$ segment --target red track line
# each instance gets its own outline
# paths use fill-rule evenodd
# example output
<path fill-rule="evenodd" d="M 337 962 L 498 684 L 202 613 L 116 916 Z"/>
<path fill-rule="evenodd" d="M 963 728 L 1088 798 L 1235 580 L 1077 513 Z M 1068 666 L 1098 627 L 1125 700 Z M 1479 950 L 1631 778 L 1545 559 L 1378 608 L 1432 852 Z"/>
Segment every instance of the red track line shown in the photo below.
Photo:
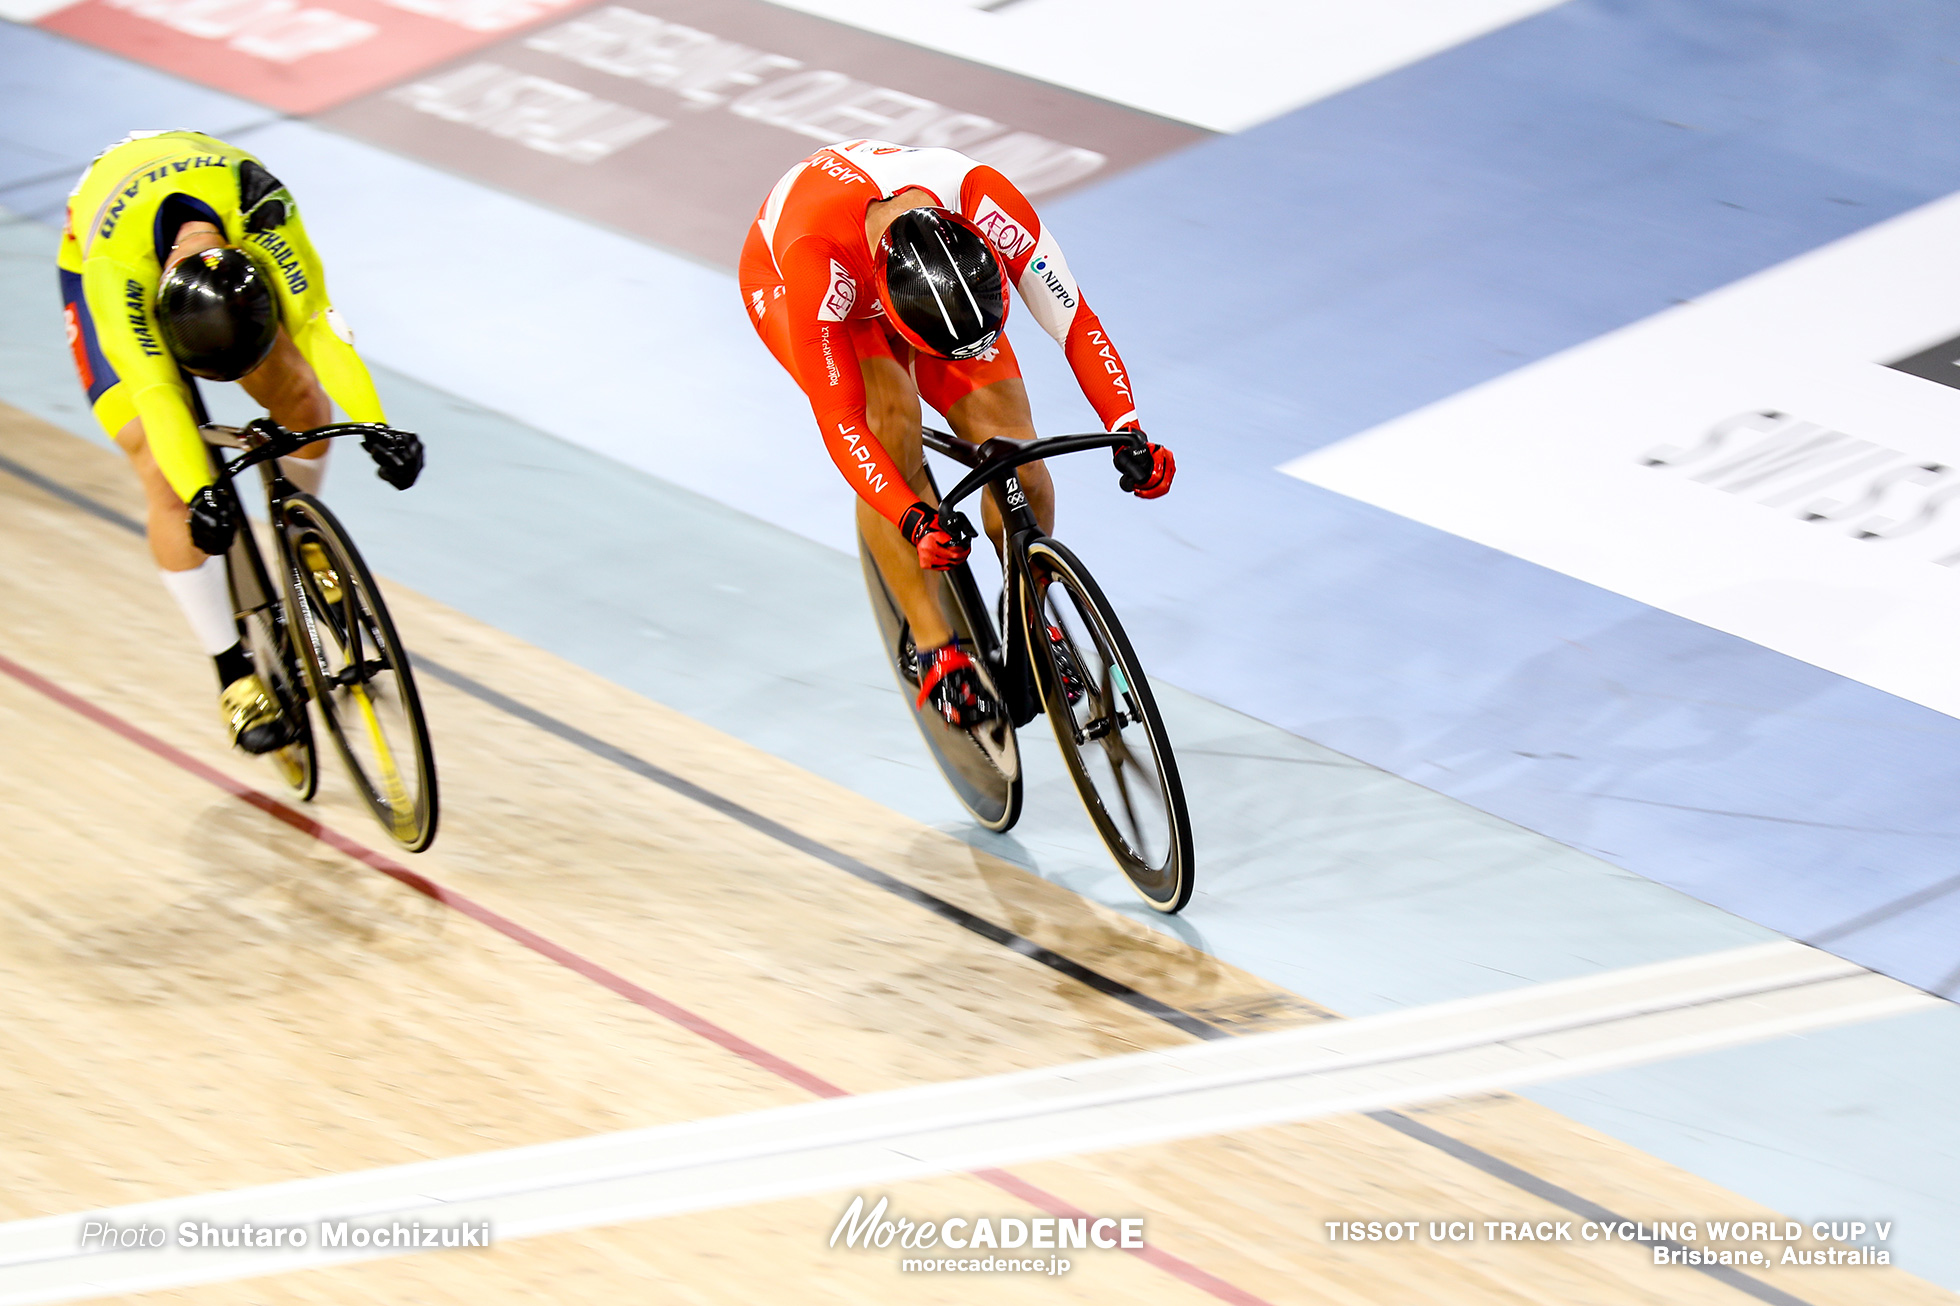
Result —
<path fill-rule="evenodd" d="M 741 1057 L 821 1097 L 848 1097 L 847 1091 L 751 1043 L 745 1039 L 575 953 L 459 893 L 397 863 L 287 805 L 231 777 L 1 655 L 0 669 L 51 699 L 159 757 L 323 843 L 480 923 Z"/>
<path fill-rule="evenodd" d="M 372 850 L 294 808 L 239 781 L 0 654 L 0 669 L 30 688 L 143 749 L 365 865 L 493 929 L 508 938 L 793 1084 L 824 1098 L 843 1098 L 853 1094 L 474 901 Z M 1130 1254 L 1234 1306 L 1269 1306 L 1269 1303 L 1167 1252 L 1147 1246 Z M 1087 1213 L 1007 1171 L 989 1168 L 971 1172 L 981 1179 L 1059 1218 L 1087 1218 Z"/>

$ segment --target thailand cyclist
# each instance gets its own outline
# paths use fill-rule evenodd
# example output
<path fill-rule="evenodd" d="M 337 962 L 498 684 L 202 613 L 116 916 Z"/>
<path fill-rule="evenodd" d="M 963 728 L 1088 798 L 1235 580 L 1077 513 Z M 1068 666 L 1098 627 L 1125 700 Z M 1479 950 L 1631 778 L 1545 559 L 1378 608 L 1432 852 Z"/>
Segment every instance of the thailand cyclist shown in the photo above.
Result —
<path fill-rule="evenodd" d="M 1127 369 L 1029 202 L 1003 174 L 950 149 L 904 147 L 872 139 L 827 146 L 795 166 L 773 187 L 749 232 L 740 265 L 741 287 L 755 330 L 808 396 L 831 456 L 858 494 L 859 529 L 913 632 L 922 705 L 930 701 L 951 725 L 973 726 L 998 712 L 942 614 L 930 570 L 955 566 L 969 551 L 942 526 L 923 470 L 920 399 L 945 416 L 959 438 L 977 444 L 994 437 L 1035 438 L 1026 392 L 1004 325 L 1011 281 L 1034 319 L 1060 344 L 1085 395 L 1108 430 L 1140 429 Z M 1148 443 L 1146 452 L 1117 451 L 1122 488 L 1147 499 L 1168 491 L 1176 468 L 1168 448 Z M 1020 482 L 1044 531 L 1053 524 L 1053 484 L 1040 462 L 1019 469 Z M 1001 523 L 990 497 L 983 508 L 987 531 L 999 546 Z"/>
<path fill-rule="evenodd" d="M 221 708 L 235 745 L 264 753 L 290 742 L 294 732 L 238 639 L 223 556 L 239 518 L 235 499 L 217 494 L 184 374 L 236 382 L 283 427 L 305 430 L 330 423 L 335 400 L 353 421 L 383 423 L 383 411 L 347 328 L 330 304 L 319 264 L 289 191 L 251 153 L 201 133 L 171 131 L 133 134 L 94 159 L 71 193 L 57 259 L 69 345 L 98 422 L 127 454 L 147 496 L 147 537 L 164 582 L 217 667 Z M 419 441 L 405 433 L 368 442 L 381 474 L 399 488 L 413 482 L 423 461 Z M 328 446 L 323 441 L 281 461 L 286 473 L 301 489 L 318 490 Z M 302 561 L 316 570 L 330 593 L 338 584 L 315 544 Z"/>

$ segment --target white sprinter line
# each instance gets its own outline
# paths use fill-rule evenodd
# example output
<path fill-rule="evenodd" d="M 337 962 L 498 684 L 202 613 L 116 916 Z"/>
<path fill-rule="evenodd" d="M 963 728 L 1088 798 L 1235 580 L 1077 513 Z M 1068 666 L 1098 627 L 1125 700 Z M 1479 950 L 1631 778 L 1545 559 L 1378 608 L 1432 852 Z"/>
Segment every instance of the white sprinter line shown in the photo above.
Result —
<path fill-rule="evenodd" d="M 1781 941 L 1382 1015 L 980 1079 L 874 1094 L 458 1158 L 0 1225 L 0 1306 L 22 1306 L 254 1276 L 398 1252 L 307 1249 L 269 1252 L 145 1249 L 83 1253 L 77 1240 L 84 1221 L 173 1227 L 183 1220 L 291 1225 L 355 1218 L 435 1225 L 492 1225 L 499 1241 L 828 1191 L 855 1190 L 916 1178 L 1373 1110 L 1599 1072 L 1786 1035 L 1939 1007 L 1941 1000 L 1798 943 Z"/>

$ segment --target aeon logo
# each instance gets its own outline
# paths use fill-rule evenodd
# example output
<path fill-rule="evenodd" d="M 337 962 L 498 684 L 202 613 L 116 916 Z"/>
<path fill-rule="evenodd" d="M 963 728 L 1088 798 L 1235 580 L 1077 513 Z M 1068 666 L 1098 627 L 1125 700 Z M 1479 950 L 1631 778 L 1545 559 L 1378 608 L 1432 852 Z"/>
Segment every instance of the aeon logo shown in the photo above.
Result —
<path fill-rule="evenodd" d="M 830 281 L 817 313 L 818 319 L 839 322 L 845 321 L 854 307 L 857 295 L 857 287 L 853 278 L 834 258 L 830 263 Z"/>
<path fill-rule="evenodd" d="M 1034 245 L 1036 237 L 988 196 L 984 195 L 972 221 L 982 230 L 1004 259 L 1011 260 L 1020 256 Z"/>

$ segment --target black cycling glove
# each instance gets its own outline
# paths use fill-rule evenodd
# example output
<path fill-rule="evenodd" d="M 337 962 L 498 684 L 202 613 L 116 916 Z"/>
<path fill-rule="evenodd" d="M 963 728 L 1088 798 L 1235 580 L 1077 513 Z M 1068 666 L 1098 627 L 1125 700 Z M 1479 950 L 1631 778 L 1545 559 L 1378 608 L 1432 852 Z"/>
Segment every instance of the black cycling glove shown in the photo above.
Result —
<path fill-rule="evenodd" d="M 1175 474 L 1175 460 L 1169 448 L 1145 440 L 1141 448 L 1119 447 L 1113 451 L 1112 459 L 1119 476 L 1119 485 L 1122 490 L 1146 499 L 1159 497 L 1168 492 Z M 1124 428 L 1142 440 L 1143 434 L 1139 427 Z"/>
<path fill-rule="evenodd" d="M 204 553 L 215 556 L 225 554 L 230 547 L 238 527 L 239 513 L 237 501 L 229 487 L 213 484 L 201 488 L 189 502 L 189 528 L 193 544 Z"/>
<path fill-rule="evenodd" d="M 424 466 L 424 449 L 419 437 L 409 432 L 386 428 L 366 433 L 361 444 L 375 463 L 378 476 L 398 490 L 405 490 L 414 484 Z"/>

